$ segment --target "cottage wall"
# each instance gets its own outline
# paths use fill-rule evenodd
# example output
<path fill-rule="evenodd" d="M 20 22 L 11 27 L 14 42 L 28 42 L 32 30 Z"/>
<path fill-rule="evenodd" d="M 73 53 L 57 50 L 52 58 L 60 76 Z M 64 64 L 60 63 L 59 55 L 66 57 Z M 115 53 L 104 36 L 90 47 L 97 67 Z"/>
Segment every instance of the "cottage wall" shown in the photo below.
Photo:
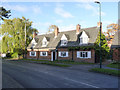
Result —
<path fill-rule="evenodd" d="M 120 51 L 117 49 L 113 49 L 113 60 L 118 61 L 120 61 Z"/>
<path fill-rule="evenodd" d="M 68 51 L 68 57 L 62 57 L 58 56 L 58 60 L 72 60 L 72 54 L 73 56 L 73 60 L 79 62 L 84 62 L 95 63 L 95 50 L 91 49 L 93 50 L 83 50 L 86 51 L 91 51 L 91 58 L 77 58 L 77 51 L 84 51 L 82 50 L 74 50 L 73 52 L 68 50 L 67 48 L 60 48 L 59 47 L 58 52 L 61 51 Z"/>
<path fill-rule="evenodd" d="M 27 57 L 28 59 L 51 60 L 51 51 L 46 51 L 48 53 L 47 56 L 40 56 L 40 52 L 42 52 L 42 51 L 35 51 L 36 52 L 36 56 L 30 56 L 30 51 L 27 52 Z M 44 51 L 43 51 L 44 52 Z"/>

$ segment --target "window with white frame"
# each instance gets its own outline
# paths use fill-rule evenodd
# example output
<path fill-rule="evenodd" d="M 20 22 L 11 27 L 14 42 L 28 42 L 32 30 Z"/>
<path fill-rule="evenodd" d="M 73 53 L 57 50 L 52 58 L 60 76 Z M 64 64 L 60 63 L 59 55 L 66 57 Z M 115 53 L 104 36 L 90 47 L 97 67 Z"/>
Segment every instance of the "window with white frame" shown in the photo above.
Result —
<path fill-rule="evenodd" d="M 30 56 L 36 56 L 36 52 L 35 51 L 31 51 L 30 54 Z"/>
<path fill-rule="evenodd" d="M 47 52 L 40 52 L 40 56 L 47 56 Z"/>
<path fill-rule="evenodd" d="M 63 34 L 61 38 L 61 46 L 66 46 L 68 42 L 67 38 L 65 34 Z"/>
<path fill-rule="evenodd" d="M 81 37 L 80 40 L 80 44 L 87 44 L 89 40 L 89 38 L 87 37 Z"/>
<path fill-rule="evenodd" d="M 85 31 L 83 31 L 81 36 L 80 37 L 79 41 L 80 39 L 79 43 L 80 41 L 80 44 L 88 44 L 89 39 L 87 33 L 86 35 Z"/>
<path fill-rule="evenodd" d="M 77 58 L 91 58 L 91 51 L 77 51 Z"/>
<path fill-rule="evenodd" d="M 68 52 L 66 51 L 59 51 L 59 57 L 68 57 Z"/>
<path fill-rule="evenodd" d="M 42 47 L 46 47 L 48 43 L 48 42 L 45 36 L 42 41 Z"/>
<path fill-rule="evenodd" d="M 48 45 L 47 44 L 47 41 L 43 41 L 42 44 L 44 46 Z"/>
<path fill-rule="evenodd" d="M 80 40 L 80 44 L 83 44 L 83 38 L 81 36 Z"/>
<path fill-rule="evenodd" d="M 61 46 L 66 46 L 68 41 L 66 40 L 61 40 Z"/>
<path fill-rule="evenodd" d="M 32 43 L 31 48 L 32 49 L 33 49 L 37 43 L 36 42 L 34 38 L 33 39 L 31 42 Z"/>

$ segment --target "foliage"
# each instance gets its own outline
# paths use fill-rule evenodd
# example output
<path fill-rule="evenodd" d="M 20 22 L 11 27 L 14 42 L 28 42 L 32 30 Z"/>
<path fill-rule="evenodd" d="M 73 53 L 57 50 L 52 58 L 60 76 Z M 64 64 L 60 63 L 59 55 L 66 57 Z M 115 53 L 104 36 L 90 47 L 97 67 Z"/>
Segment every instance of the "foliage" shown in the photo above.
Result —
<path fill-rule="evenodd" d="M 11 13 L 11 11 L 10 10 L 6 10 L 4 7 L 0 7 L 0 19 L 3 20 L 5 19 L 3 18 L 9 18 L 11 15 L 8 14 Z"/>
<path fill-rule="evenodd" d="M 112 23 L 113 24 L 109 24 L 107 27 L 107 32 L 104 32 L 105 36 L 106 34 L 106 38 L 109 42 L 110 40 L 111 42 L 114 37 L 115 32 L 117 32 L 118 28 L 118 24 Z"/>
<path fill-rule="evenodd" d="M 88 71 L 91 71 L 101 73 L 107 74 L 111 75 L 120 76 L 120 71 L 116 70 L 107 69 L 101 68 L 93 68 Z"/>
<path fill-rule="evenodd" d="M 11 55 L 13 59 L 14 58 L 18 58 L 18 53 L 16 52 Z"/>
<path fill-rule="evenodd" d="M 2 39 L 2 53 L 6 53 L 10 52 L 11 53 L 15 53 L 22 54 L 24 52 L 25 48 L 25 24 L 26 26 L 26 45 L 28 46 L 30 42 L 32 39 L 32 34 L 33 32 L 37 32 L 37 30 L 31 27 L 32 23 L 32 22 L 28 20 L 30 19 L 25 19 L 23 16 L 20 20 L 20 18 L 9 19 L 5 19 L 3 24 L 1 26 L 3 38 Z"/>
<path fill-rule="evenodd" d="M 55 25 L 50 25 L 48 29 L 48 32 L 54 32 L 53 29 L 59 28 Z"/>
<path fill-rule="evenodd" d="M 101 50 L 102 59 L 105 59 L 109 54 L 109 52 L 110 48 L 108 46 L 106 38 L 105 40 L 105 35 L 101 33 L 101 47 L 99 46 L 100 42 L 100 33 L 99 33 L 94 46 L 96 55 L 96 57 L 100 58 L 100 48 Z"/>
<path fill-rule="evenodd" d="M 78 46 L 76 47 L 68 47 L 68 49 L 69 51 L 74 50 L 79 50 L 79 49 L 83 50 L 87 50 L 94 49 L 94 46 Z"/>

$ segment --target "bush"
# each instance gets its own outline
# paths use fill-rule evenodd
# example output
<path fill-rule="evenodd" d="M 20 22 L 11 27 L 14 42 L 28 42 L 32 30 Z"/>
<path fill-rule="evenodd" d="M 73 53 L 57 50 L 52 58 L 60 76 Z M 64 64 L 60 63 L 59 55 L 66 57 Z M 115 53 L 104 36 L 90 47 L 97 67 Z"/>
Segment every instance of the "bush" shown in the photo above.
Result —
<path fill-rule="evenodd" d="M 16 52 L 12 54 L 12 58 L 18 58 L 18 52 L 17 54 Z"/>
<path fill-rule="evenodd" d="M 12 56 L 11 57 L 12 53 L 8 53 L 7 52 L 6 57 L 11 58 Z"/>

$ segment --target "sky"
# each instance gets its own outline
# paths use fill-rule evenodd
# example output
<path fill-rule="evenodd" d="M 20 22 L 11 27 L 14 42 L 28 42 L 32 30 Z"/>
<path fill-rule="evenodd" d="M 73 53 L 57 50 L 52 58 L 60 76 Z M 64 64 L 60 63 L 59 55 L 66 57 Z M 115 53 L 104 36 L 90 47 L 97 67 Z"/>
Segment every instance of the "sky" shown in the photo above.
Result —
<path fill-rule="evenodd" d="M 23 16 L 33 22 L 32 25 L 32 27 L 37 29 L 39 32 L 39 34 L 42 34 L 47 32 L 50 25 L 57 25 L 59 29 L 59 31 L 63 31 L 74 30 L 76 29 L 76 25 L 79 24 L 81 25 L 81 28 L 87 28 L 97 26 L 97 22 L 99 22 L 99 5 L 93 2 L 46 2 L 33 2 L 35 1 L 29 2 L 9 2 L 5 1 L 1 3 L 0 6 L 2 5 L 4 7 L 8 10 L 11 10 L 11 15 L 10 19 L 17 18 L 22 18 L 22 16 Z M 107 28 L 106 29 L 107 25 L 108 25 L 112 23 L 117 23 L 118 21 L 118 2 L 111 2 L 107 1 L 109 2 L 101 2 L 101 19 L 103 28 L 102 29 L 103 32 L 106 32 Z"/>

